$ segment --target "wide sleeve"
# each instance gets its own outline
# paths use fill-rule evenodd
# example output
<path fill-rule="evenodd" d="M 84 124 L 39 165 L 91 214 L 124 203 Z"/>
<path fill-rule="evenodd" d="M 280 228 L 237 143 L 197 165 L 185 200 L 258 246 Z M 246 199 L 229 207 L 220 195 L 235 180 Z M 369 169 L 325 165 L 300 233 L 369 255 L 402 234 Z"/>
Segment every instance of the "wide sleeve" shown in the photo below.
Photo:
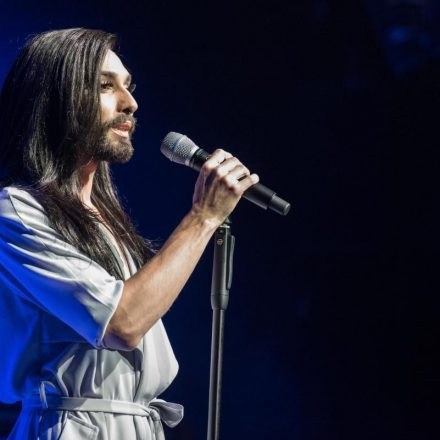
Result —
<path fill-rule="evenodd" d="M 27 192 L 21 189 L 10 187 L 0 192 L 0 273 L 2 280 L 11 291 L 64 322 L 96 348 L 105 348 L 104 337 L 106 328 L 116 308 L 122 293 L 124 282 L 113 277 L 102 267 L 68 243 L 52 228 L 41 204 Z"/>

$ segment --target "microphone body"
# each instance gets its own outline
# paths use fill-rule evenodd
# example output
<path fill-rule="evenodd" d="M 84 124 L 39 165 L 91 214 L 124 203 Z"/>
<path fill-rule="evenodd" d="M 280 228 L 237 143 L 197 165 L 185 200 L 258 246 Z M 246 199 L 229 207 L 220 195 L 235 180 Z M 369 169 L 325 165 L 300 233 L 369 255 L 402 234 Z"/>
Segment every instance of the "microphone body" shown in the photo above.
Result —
<path fill-rule="evenodd" d="M 161 146 L 161 152 L 169 159 L 174 162 L 186 165 L 199 172 L 203 165 L 210 156 L 208 152 L 200 148 L 186 136 L 175 132 L 170 132 L 164 139 Z M 244 198 L 252 202 L 263 209 L 270 209 L 282 215 L 286 215 L 290 209 L 290 203 L 278 197 L 274 191 L 259 183 L 257 183 L 248 188 L 243 194 Z"/>

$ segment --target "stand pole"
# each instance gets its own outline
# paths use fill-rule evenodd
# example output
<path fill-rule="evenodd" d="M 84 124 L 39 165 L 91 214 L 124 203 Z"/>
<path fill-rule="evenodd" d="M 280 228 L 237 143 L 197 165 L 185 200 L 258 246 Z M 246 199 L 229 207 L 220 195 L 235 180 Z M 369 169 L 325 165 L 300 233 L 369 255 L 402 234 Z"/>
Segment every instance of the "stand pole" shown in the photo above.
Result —
<path fill-rule="evenodd" d="M 214 253 L 213 268 L 211 290 L 211 304 L 213 312 L 212 329 L 211 354 L 210 379 L 208 424 L 207 440 L 218 440 L 220 428 L 220 411 L 222 376 L 223 346 L 224 325 L 225 313 L 228 305 L 229 293 L 232 281 L 232 268 L 235 237 L 231 235 L 230 220 L 226 219 L 225 221 L 217 230 L 214 237 Z"/>

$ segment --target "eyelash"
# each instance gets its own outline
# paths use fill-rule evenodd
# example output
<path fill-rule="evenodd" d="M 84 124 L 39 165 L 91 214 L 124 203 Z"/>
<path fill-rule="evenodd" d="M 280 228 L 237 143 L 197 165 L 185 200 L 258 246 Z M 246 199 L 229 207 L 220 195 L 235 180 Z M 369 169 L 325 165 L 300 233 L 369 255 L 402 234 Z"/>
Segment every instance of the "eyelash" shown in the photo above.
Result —
<path fill-rule="evenodd" d="M 100 85 L 101 89 L 107 89 L 114 86 L 112 82 L 102 82 Z M 134 82 L 127 87 L 127 90 L 131 93 L 133 93 L 136 88 L 136 84 Z"/>
<path fill-rule="evenodd" d="M 100 84 L 101 88 L 102 89 L 106 89 L 113 86 L 113 83 L 109 82 L 103 82 Z"/>

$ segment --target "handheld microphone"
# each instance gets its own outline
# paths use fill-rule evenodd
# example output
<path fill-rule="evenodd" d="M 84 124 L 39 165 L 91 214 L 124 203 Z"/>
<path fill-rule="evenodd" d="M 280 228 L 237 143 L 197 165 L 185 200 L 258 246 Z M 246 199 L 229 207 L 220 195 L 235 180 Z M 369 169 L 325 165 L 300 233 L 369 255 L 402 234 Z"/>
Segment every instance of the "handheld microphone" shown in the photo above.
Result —
<path fill-rule="evenodd" d="M 199 171 L 204 163 L 210 156 L 210 154 L 197 146 L 193 141 L 186 136 L 175 132 L 169 132 L 164 139 L 161 145 L 161 152 L 169 159 L 174 162 L 188 166 L 195 170 Z M 259 183 L 256 183 L 244 192 L 243 197 L 264 209 L 270 209 L 282 215 L 286 215 L 290 209 L 290 203 L 278 197 L 274 191 Z"/>

